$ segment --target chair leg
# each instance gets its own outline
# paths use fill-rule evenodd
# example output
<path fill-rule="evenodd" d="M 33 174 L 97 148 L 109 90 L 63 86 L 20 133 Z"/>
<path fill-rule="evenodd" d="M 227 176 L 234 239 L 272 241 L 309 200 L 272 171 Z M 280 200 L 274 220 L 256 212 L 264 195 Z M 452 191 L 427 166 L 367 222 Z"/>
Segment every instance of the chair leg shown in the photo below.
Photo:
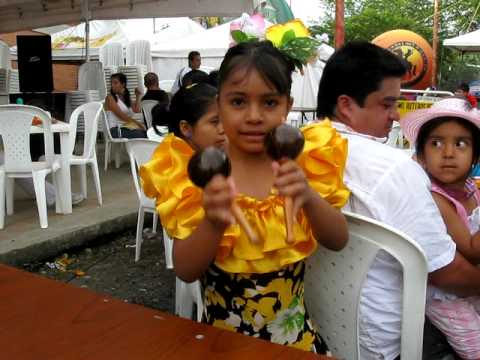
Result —
<path fill-rule="evenodd" d="M 6 176 L 4 172 L 0 172 L 0 229 L 4 229 L 5 215 L 5 180 Z"/>
<path fill-rule="evenodd" d="M 121 147 L 124 145 L 120 143 L 115 146 L 115 165 L 117 169 L 120 168 L 121 164 L 121 151 L 120 147 Z"/>
<path fill-rule="evenodd" d="M 34 171 L 33 175 L 34 189 L 35 189 L 37 205 L 39 215 L 40 223 L 41 228 L 48 228 L 47 207 L 46 201 L 45 184 L 45 173 L 35 173 Z"/>
<path fill-rule="evenodd" d="M 87 199 L 87 171 L 85 163 L 80 165 L 78 165 L 80 178 L 81 193 L 83 198 L 86 199 Z"/>
<path fill-rule="evenodd" d="M 61 179 L 59 179 L 59 174 L 60 173 L 56 172 L 52 174 L 52 179 L 53 185 L 55 192 L 55 210 L 57 214 L 63 213 L 62 212 L 65 207 L 65 195 L 60 191 L 59 186 Z M 46 192 L 47 194 L 47 190 L 46 188 Z"/>
<path fill-rule="evenodd" d="M 157 232 L 158 220 L 158 215 L 156 211 L 154 210 L 153 216 L 152 233 L 156 234 L 155 233 Z"/>
<path fill-rule="evenodd" d="M 201 323 L 203 314 L 204 307 L 203 306 L 203 301 L 201 285 L 199 281 L 195 281 L 194 283 L 188 284 L 191 288 L 193 295 L 194 300 L 196 304 L 196 317 L 197 322 Z"/>
<path fill-rule="evenodd" d="M 164 246 L 165 258 L 166 268 L 168 269 L 172 269 L 174 268 L 173 263 L 173 242 L 170 238 L 166 232 L 164 228 L 163 229 L 163 240 Z"/>
<path fill-rule="evenodd" d="M 101 187 L 99 172 L 97 159 L 95 155 L 94 161 L 91 162 L 92 170 L 95 186 L 97 197 L 98 202 L 101 207 L 103 205 L 103 201 Z"/>
<path fill-rule="evenodd" d="M 6 194 L 6 207 L 7 215 L 13 215 L 14 211 L 14 190 L 15 186 L 14 178 L 9 178 L 7 175 L 5 178 Z"/>
<path fill-rule="evenodd" d="M 108 138 L 105 138 L 105 149 L 104 164 L 104 168 L 105 172 L 107 171 L 108 167 L 109 160 L 110 158 L 111 146 L 111 142 L 106 139 Z"/>
<path fill-rule="evenodd" d="M 176 276 L 176 281 L 175 304 L 175 315 L 188 319 L 192 319 L 193 307 L 193 299 L 190 292 L 188 288 L 188 284 L 184 282 L 177 277 Z"/>
<path fill-rule="evenodd" d="M 141 205 L 139 208 L 138 214 L 137 225 L 136 237 L 135 256 L 135 262 L 136 262 L 140 259 L 141 247 L 143 240 L 143 235 L 144 215 L 144 209 Z"/>

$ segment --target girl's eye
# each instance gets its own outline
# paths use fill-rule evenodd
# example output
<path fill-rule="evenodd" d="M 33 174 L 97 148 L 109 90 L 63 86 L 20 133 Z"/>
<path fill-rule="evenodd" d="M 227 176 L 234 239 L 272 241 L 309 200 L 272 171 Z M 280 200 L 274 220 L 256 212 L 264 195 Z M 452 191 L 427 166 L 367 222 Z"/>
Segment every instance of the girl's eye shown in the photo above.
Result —
<path fill-rule="evenodd" d="M 219 118 L 214 118 L 210 120 L 210 123 L 216 126 L 219 122 Z"/>
<path fill-rule="evenodd" d="M 467 141 L 463 140 L 459 140 L 456 144 L 457 147 L 462 148 L 466 148 L 468 145 Z"/>
<path fill-rule="evenodd" d="M 231 100 L 231 104 L 234 106 L 239 106 L 243 104 L 244 102 L 245 101 L 241 98 L 235 98 Z"/>
<path fill-rule="evenodd" d="M 431 143 L 432 146 L 438 148 L 440 148 L 442 146 L 442 142 L 439 140 L 432 140 Z"/>
<path fill-rule="evenodd" d="M 277 105 L 278 103 L 279 102 L 275 99 L 268 99 L 264 101 L 266 102 L 265 103 L 267 107 L 273 107 Z"/>

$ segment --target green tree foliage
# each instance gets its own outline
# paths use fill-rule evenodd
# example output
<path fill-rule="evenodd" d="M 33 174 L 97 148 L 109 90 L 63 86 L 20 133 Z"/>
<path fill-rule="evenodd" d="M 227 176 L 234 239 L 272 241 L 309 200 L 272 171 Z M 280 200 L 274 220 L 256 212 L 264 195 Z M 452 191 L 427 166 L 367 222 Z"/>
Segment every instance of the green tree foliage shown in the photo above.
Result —
<path fill-rule="evenodd" d="M 423 36 L 428 42 L 432 44 L 433 12 L 433 0 L 345 0 L 345 41 L 360 40 L 370 41 L 387 30 L 404 29 L 413 31 Z M 441 13 L 439 34 L 440 44 L 446 39 L 480 28 L 480 0 L 441 0 Z M 440 46 L 439 54 L 441 77 L 441 84 L 443 88 L 453 88 L 458 81 L 468 81 L 480 78 L 479 69 L 470 67 L 465 64 L 480 64 L 480 54 L 474 54 L 463 57 L 460 52 Z M 326 10 L 325 22 L 312 26 L 315 33 L 327 33 L 333 41 L 335 26 L 335 0 L 323 0 Z"/>

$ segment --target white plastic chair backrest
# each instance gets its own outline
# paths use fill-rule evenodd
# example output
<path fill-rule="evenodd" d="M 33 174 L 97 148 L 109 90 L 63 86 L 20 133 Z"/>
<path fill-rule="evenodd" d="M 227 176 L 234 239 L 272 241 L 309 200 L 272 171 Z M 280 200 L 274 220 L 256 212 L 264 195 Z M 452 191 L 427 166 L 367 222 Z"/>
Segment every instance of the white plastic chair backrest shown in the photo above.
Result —
<path fill-rule="evenodd" d="M 4 146 L 4 164 L 6 172 L 28 172 L 32 171 L 32 163 L 30 151 L 30 133 L 33 117 L 36 116 L 40 118 L 42 122 L 45 148 L 45 161 L 50 168 L 54 160 L 53 137 L 51 129 L 51 119 L 48 113 L 39 108 L 25 105 L 2 105 L 0 108 L 0 134 L 2 138 Z"/>
<path fill-rule="evenodd" d="M 403 280 L 401 350 L 401 359 L 421 359 L 422 352 L 424 317 L 427 277 L 427 263 L 423 251 L 406 235 L 386 225 L 366 217 L 350 213 L 345 213 L 348 222 L 349 240 L 347 246 L 339 252 L 330 251 L 319 245 L 318 249 L 307 261 L 305 277 L 305 303 L 313 322 L 336 358 L 354 360 L 359 359 L 359 303 L 362 287 L 370 267 L 378 252 L 382 249 L 399 261 L 403 271 Z"/>
<path fill-rule="evenodd" d="M 102 110 L 103 105 L 99 102 L 89 102 L 76 108 L 70 117 L 69 123 L 70 127 L 69 138 L 69 143 L 71 150 L 69 153 L 73 153 L 75 145 L 78 119 L 82 113 L 83 114 L 84 124 L 84 144 L 83 151 L 81 155 L 83 158 L 88 159 L 92 158 L 94 153 L 98 129 L 99 119 L 102 114 L 103 108 Z"/>
<path fill-rule="evenodd" d="M 106 88 L 104 76 L 104 72 L 102 64 L 100 61 L 92 61 L 84 63 L 80 67 L 78 73 L 78 90 L 98 90 L 99 92 L 100 99 L 105 98 L 106 94 Z"/>
<path fill-rule="evenodd" d="M 175 82 L 175 80 L 161 80 L 160 79 L 159 84 L 160 89 L 164 90 L 165 92 L 170 93 Z"/>
<path fill-rule="evenodd" d="M 147 128 L 148 128 L 152 127 L 152 111 L 153 107 L 159 103 L 159 101 L 153 100 L 145 100 L 141 102 L 141 106 L 143 114 L 147 124 Z"/>
<path fill-rule="evenodd" d="M 158 145 L 158 142 L 146 139 L 130 139 L 126 144 L 127 152 L 129 156 L 132 175 L 139 200 L 143 205 L 147 201 L 152 202 L 153 200 L 146 197 L 144 194 L 140 184 L 138 173 L 138 167 L 139 167 L 147 162 L 151 159 L 154 152 Z"/>
<path fill-rule="evenodd" d="M 113 141 L 113 138 L 110 131 L 110 126 L 108 121 L 107 114 L 104 108 L 102 106 L 102 112 L 101 112 L 103 120 L 103 133 L 105 138 L 109 140 L 107 141 Z"/>
<path fill-rule="evenodd" d="M 119 66 L 124 65 L 123 48 L 122 44 L 118 42 L 112 42 L 107 44 L 100 48 L 99 53 L 99 60 L 103 65 L 104 67 L 109 66 Z"/>
<path fill-rule="evenodd" d="M 149 127 L 151 128 L 147 129 L 147 138 L 150 140 L 154 141 L 158 143 L 163 141 L 164 138 L 165 137 L 156 133 L 154 128 L 153 127 Z"/>
<path fill-rule="evenodd" d="M 139 65 L 137 64 L 145 65 L 147 71 L 152 71 L 153 67 L 152 65 L 152 61 L 150 43 L 148 40 L 134 40 L 127 45 L 126 54 L 126 65 Z"/>

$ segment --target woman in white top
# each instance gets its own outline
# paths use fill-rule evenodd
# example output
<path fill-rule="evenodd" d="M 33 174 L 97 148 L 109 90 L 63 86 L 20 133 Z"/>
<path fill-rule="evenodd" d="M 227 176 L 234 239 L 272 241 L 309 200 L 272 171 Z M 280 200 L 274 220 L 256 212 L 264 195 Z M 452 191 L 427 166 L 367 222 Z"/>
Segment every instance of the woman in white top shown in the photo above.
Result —
<path fill-rule="evenodd" d="M 111 75 L 111 89 L 110 93 L 105 100 L 105 109 L 107 113 L 107 117 L 112 137 L 117 138 L 146 138 L 146 131 L 144 125 L 132 117 L 132 108 L 136 108 L 135 103 L 132 107 L 129 91 L 126 87 L 127 79 L 123 73 L 118 73 Z"/>

